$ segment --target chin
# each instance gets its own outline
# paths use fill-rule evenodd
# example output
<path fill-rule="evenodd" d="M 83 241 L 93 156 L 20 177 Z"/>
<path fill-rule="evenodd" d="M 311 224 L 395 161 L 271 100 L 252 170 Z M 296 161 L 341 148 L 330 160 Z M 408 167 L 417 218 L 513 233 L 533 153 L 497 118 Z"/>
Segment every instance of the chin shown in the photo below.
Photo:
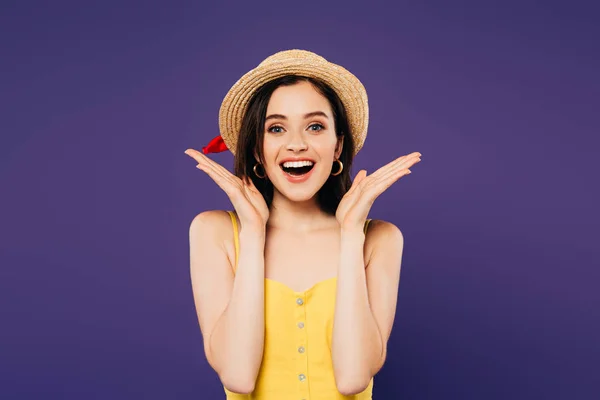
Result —
<path fill-rule="evenodd" d="M 318 190 L 310 190 L 312 191 L 305 190 L 291 189 L 287 187 L 280 187 L 276 185 L 276 190 L 281 193 L 282 196 L 291 201 L 300 203 L 307 202 L 313 199 L 317 194 Z"/>

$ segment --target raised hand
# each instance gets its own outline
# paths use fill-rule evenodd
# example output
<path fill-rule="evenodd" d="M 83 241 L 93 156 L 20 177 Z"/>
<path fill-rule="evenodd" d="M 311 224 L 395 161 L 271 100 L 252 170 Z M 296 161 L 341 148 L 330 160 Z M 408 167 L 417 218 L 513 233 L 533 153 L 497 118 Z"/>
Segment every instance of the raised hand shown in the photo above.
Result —
<path fill-rule="evenodd" d="M 209 158 L 200 152 L 193 149 L 188 149 L 184 152 L 198 162 L 197 168 L 208 174 L 227 195 L 236 211 L 241 222 L 242 228 L 259 229 L 264 229 L 269 216 L 269 210 L 262 195 L 257 189 L 249 177 L 240 178 L 234 175 L 225 168 Z"/>
<path fill-rule="evenodd" d="M 415 152 L 408 155 L 402 156 L 395 160 L 380 168 L 372 174 L 368 176 L 365 170 L 361 170 L 356 176 L 350 189 L 341 200 L 336 212 L 336 217 L 342 229 L 347 230 L 362 230 L 363 225 L 368 215 L 370 209 L 376 198 L 401 177 L 410 173 L 409 168 L 420 161 L 421 153 Z"/>

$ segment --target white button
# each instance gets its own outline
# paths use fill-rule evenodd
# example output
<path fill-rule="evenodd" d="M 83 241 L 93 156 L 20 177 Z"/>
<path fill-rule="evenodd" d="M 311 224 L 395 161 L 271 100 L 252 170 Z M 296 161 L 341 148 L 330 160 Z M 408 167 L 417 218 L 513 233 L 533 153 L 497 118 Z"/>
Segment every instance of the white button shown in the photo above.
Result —
<path fill-rule="evenodd" d="M 305 349 L 303 346 L 301 346 L 298 348 L 298 352 L 300 353 L 304 353 Z"/>
<path fill-rule="evenodd" d="M 300 381 L 304 381 L 306 378 L 307 377 L 303 374 L 301 374 L 300 373 L 299 378 Z"/>
<path fill-rule="evenodd" d="M 303 305 L 304 302 L 303 301 L 301 298 L 298 298 L 296 301 L 298 305 Z"/>
<path fill-rule="evenodd" d="M 297 324 L 298 328 L 302 329 L 304 327 L 304 323 L 302 322 L 300 322 Z"/>

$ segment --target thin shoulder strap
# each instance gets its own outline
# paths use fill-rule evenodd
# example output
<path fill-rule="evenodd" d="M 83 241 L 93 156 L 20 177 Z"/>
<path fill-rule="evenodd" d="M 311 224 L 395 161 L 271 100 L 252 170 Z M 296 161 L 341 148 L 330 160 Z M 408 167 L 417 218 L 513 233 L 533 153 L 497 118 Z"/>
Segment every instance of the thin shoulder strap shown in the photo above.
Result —
<path fill-rule="evenodd" d="M 238 262 L 239 252 L 239 236 L 237 219 L 235 213 L 232 211 L 228 211 L 229 214 L 232 221 L 234 234 L 235 257 L 234 273 L 236 271 Z"/>
<path fill-rule="evenodd" d="M 364 234 L 366 235 L 369 223 L 371 222 L 371 219 L 367 219 L 365 222 L 364 229 Z"/>

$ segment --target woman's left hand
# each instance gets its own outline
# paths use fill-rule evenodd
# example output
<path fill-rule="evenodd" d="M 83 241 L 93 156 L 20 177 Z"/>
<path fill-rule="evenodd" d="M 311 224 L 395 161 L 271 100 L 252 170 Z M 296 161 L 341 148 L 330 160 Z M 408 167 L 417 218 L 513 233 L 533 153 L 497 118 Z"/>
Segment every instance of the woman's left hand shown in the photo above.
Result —
<path fill-rule="evenodd" d="M 409 168 L 421 160 L 421 153 L 416 152 L 401 157 L 380 168 L 372 174 L 368 176 L 365 170 L 359 171 L 354 180 L 351 187 L 339 203 L 336 213 L 336 217 L 340 225 L 343 230 L 357 230 L 362 231 L 365 220 L 375 199 L 401 177 L 410 173 Z"/>

